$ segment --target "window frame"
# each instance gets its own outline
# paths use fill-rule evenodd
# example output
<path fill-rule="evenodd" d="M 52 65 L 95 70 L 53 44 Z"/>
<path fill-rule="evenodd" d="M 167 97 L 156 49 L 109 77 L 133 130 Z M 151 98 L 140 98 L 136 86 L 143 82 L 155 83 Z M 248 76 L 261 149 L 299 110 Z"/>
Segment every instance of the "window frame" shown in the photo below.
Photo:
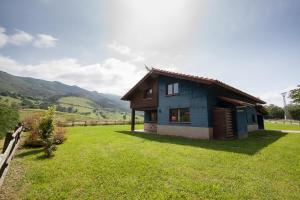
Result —
<path fill-rule="evenodd" d="M 179 93 L 179 82 L 169 82 L 171 83 L 167 83 L 166 86 L 166 96 L 172 96 L 179 95 L 180 91 Z M 175 86 L 177 83 L 177 91 L 175 94 Z M 169 93 L 169 86 L 171 86 L 171 93 Z"/>
<path fill-rule="evenodd" d="M 143 98 L 146 99 L 152 99 L 153 97 L 153 89 L 152 88 L 148 88 L 144 91 Z M 151 91 L 150 95 L 149 93 L 148 95 L 148 91 Z"/>
<path fill-rule="evenodd" d="M 169 123 L 191 123 L 190 107 L 189 109 L 189 107 L 186 107 L 182 108 L 170 108 L 169 111 Z M 186 112 L 187 109 L 188 113 L 188 120 L 183 121 L 182 119 L 183 117 L 182 112 Z M 176 116 L 176 121 L 172 120 L 172 116 L 173 118 L 172 112 L 177 113 L 175 114 Z"/>

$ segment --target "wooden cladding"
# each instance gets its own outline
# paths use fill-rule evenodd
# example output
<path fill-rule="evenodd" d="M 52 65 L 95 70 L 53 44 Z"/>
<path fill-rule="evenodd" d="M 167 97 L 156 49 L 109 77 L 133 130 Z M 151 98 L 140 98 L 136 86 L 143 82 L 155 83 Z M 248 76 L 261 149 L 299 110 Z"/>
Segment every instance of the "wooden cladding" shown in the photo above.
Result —
<path fill-rule="evenodd" d="M 150 76 L 150 78 L 144 81 L 137 89 L 132 95 L 132 97 L 130 100 L 130 107 L 137 110 L 149 109 L 153 108 L 157 108 L 158 104 L 158 79 L 156 78 L 151 78 Z M 149 95 L 145 96 L 145 93 L 151 89 L 152 90 L 151 92 L 151 96 Z"/>
<path fill-rule="evenodd" d="M 234 136 L 233 115 L 233 111 L 232 109 L 224 108 L 214 108 L 213 111 L 213 137 L 216 139 L 223 139 L 230 138 Z"/>

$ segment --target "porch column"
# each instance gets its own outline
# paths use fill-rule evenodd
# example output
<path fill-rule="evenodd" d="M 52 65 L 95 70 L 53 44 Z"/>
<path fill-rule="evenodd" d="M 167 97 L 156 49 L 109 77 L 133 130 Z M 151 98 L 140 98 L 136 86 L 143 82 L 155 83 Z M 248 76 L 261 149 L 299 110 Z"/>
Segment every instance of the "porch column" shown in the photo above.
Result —
<path fill-rule="evenodd" d="M 132 109 L 131 118 L 131 131 L 134 131 L 135 129 L 135 109 Z"/>

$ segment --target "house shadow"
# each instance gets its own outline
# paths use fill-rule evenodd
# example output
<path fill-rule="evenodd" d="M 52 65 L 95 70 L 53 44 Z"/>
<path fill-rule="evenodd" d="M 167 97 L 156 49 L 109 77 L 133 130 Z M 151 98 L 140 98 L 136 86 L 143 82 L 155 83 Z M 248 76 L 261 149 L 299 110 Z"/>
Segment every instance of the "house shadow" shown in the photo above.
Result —
<path fill-rule="evenodd" d="M 245 139 L 220 140 L 211 140 L 191 139 L 180 137 L 162 135 L 146 133 L 133 133 L 129 131 L 116 131 L 116 132 L 132 136 L 133 137 L 137 137 L 161 143 L 166 143 L 179 145 L 196 147 L 214 150 L 219 151 L 224 151 L 237 153 L 251 155 L 255 154 L 264 148 L 275 142 L 286 135 L 288 133 L 283 133 L 279 131 L 260 130 L 253 132 L 249 133 L 249 137 Z"/>

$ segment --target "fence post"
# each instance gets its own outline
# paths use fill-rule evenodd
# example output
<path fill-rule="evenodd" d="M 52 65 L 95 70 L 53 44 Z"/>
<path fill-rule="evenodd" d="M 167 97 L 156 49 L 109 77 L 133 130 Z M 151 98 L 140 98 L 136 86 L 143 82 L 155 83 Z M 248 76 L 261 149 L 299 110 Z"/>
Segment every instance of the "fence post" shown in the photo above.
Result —
<path fill-rule="evenodd" d="M 2 153 L 4 153 L 9 144 L 13 137 L 12 138 L 13 132 L 7 132 L 4 142 L 3 149 L 2 148 Z"/>

